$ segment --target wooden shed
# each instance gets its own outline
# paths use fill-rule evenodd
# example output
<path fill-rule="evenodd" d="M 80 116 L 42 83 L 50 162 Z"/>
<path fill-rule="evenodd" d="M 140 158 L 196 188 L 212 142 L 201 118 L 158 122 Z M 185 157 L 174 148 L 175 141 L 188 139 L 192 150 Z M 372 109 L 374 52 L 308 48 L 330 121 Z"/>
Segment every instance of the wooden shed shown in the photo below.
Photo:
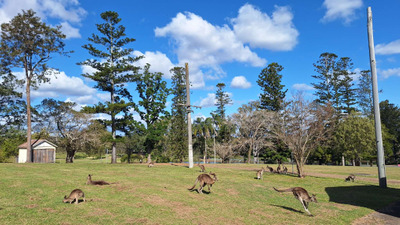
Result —
<path fill-rule="evenodd" d="M 33 150 L 33 162 L 36 163 L 55 163 L 56 151 L 57 146 L 54 144 L 44 139 L 40 139 L 38 140 L 31 140 L 31 144 L 33 144 L 32 148 Z M 19 150 L 18 163 L 25 163 L 27 160 L 27 142 L 24 143 L 18 146 Z"/>

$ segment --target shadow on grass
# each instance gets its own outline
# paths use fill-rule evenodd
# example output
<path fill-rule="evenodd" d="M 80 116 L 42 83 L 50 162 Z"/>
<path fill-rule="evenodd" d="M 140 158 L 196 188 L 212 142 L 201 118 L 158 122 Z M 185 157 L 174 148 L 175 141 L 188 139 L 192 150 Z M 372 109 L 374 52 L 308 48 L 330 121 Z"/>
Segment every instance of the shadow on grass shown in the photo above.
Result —
<path fill-rule="evenodd" d="M 305 214 L 303 211 L 297 210 L 293 208 L 279 205 L 276 205 L 272 204 L 271 206 L 279 207 L 290 211 L 298 213 Z"/>
<path fill-rule="evenodd" d="M 342 204 L 346 204 L 361 207 L 369 208 L 376 211 L 396 217 L 400 217 L 400 210 L 393 210 L 393 207 L 397 207 L 400 208 L 400 189 L 388 188 L 380 188 L 379 186 L 368 185 L 364 186 L 352 186 L 330 187 L 324 188 L 329 197 L 330 201 Z M 397 204 L 394 204 L 388 207 L 387 206 L 393 202 L 397 202 Z"/>

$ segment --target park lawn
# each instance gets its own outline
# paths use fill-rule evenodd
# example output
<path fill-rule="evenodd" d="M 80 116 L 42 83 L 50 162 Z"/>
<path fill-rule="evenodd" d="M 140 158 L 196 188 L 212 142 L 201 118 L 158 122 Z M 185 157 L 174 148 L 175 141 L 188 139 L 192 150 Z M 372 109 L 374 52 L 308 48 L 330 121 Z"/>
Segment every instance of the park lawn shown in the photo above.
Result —
<path fill-rule="evenodd" d="M 78 159 L 72 164 L 59 163 L 51 164 L 0 164 L 0 224 L 273 224 L 348 224 L 357 219 L 400 199 L 400 185 L 391 185 L 386 189 L 381 189 L 376 184 L 363 181 L 347 182 L 343 179 L 308 176 L 302 180 L 294 176 L 264 173 L 264 180 L 255 180 L 256 171 L 262 165 L 227 164 L 221 165 L 206 165 L 206 169 L 216 173 L 219 179 L 213 187 L 211 193 L 200 195 L 195 191 L 191 192 L 186 189 L 193 185 L 196 178 L 200 173 L 198 167 L 191 169 L 181 165 L 157 164 L 152 169 L 143 164 L 113 164 L 103 163 L 99 160 Z M 289 193 L 277 193 L 271 187 L 286 188 L 300 186 L 317 195 L 318 203 L 310 203 L 310 211 L 315 217 L 308 217 L 300 203 Z M 327 173 L 335 173 L 339 174 L 358 173 L 373 174 L 377 167 L 347 168 L 347 170 L 332 166 L 306 166 L 306 172 Z M 64 195 L 68 195 L 75 188 L 83 189 L 88 202 L 70 205 L 62 202 Z M 93 173 L 93 180 L 103 180 L 114 183 L 108 186 L 86 186 L 86 176 Z M 387 173 L 399 173 L 400 168 L 387 168 Z"/>

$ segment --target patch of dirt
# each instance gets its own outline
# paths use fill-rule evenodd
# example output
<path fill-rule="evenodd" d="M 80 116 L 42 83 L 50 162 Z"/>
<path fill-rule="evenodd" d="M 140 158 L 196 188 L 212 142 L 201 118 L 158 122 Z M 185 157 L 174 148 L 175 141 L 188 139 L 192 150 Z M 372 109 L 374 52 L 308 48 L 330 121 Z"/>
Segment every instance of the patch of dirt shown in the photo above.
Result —
<path fill-rule="evenodd" d="M 56 213 L 58 211 L 51 208 L 44 208 L 41 210 L 52 213 Z"/>
<path fill-rule="evenodd" d="M 36 204 L 31 204 L 29 205 L 25 205 L 26 208 L 35 208 L 39 206 Z"/>
<path fill-rule="evenodd" d="M 91 211 L 91 216 L 112 216 L 113 214 L 104 209 L 98 208 L 95 209 Z"/>
<path fill-rule="evenodd" d="M 251 215 L 259 216 L 260 215 L 267 218 L 271 219 L 275 217 L 271 215 L 266 213 L 263 211 L 255 209 L 252 209 L 251 211 L 250 209 L 248 213 Z"/>
<path fill-rule="evenodd" d="M 150 224 L 148 219 L 146 218 L 130 218 L 126 220 L 125 224 Z"/>

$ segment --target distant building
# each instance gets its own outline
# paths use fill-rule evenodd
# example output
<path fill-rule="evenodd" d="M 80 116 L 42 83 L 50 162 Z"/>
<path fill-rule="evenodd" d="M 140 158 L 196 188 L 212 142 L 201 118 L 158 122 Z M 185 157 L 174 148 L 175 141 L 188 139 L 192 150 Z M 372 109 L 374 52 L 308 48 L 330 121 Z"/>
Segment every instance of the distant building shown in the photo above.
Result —
<path fill-rule="evenodd" d="M 54 144 L 44 139 L 43 139 L 36 140 L 31 140 L 31 144 L 33 144 L 32 148 L 33 150 L 33 162 L 36 163 L 55 163 L 57 145 Z M 27 142 L 24 143 L 18 146 L 19 150 L 18 163 L 25 163 L 27 160 Z"/>

